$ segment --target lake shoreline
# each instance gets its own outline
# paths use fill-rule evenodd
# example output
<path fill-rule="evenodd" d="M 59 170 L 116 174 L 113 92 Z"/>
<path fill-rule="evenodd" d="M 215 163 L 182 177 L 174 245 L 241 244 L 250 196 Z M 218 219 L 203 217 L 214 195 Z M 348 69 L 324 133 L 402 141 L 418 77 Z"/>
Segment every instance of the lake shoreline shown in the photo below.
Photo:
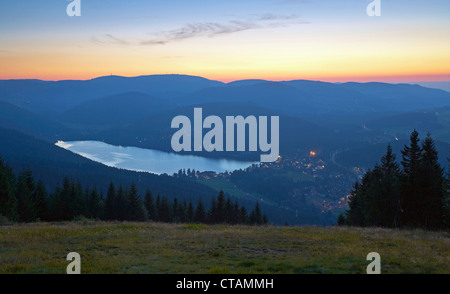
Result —
<path fill-rule="evenodd" d="M 171 175 L 181 170 L 186 170 L 190 169 L 202 172 L 209 171 L 218 173 L 231 172 L 235 170 L 244 169 L 260 162 L 241 161 L 225 159 L 215 159 L 192 155 L 184 155 L 151 149 L 146 149 L 137 147 L 117 146 L 98 141 L 57 141 L 55 145 L 91 160 L 108 166 L 132 171 L 153 173 L 158 175 L 163 174 L 167 174 Z"/>

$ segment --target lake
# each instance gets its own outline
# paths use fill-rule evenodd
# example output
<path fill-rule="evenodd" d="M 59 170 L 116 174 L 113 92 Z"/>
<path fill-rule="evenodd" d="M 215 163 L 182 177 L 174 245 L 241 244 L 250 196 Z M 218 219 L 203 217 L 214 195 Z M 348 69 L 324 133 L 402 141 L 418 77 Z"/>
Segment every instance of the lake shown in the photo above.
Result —
<path fill-rule="evenodd" d="M 246 162 L 223 159 L 212 159 L 199 156 L 189 155 L 183 155 L 156 150 L 133 147 L 129 147 L 117 146 L 98 141 L 69 141 L 71 142 L 58 141 L 55 145 L 89 159 L 103 164 L 109 166 L 128 170 L 148 172 L 156 174 L 161 174 L 165 173 L 171 175 L 178 172 L 181 169 L 194 169 L 197 171 L 213 171 L 217 173 L 244 169 L 259 162 Z"/>

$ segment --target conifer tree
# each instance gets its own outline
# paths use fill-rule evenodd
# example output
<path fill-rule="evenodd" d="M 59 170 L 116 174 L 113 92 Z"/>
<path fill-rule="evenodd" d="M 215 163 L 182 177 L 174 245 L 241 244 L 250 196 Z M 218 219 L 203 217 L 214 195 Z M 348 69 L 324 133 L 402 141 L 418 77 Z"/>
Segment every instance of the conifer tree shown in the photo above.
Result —
<path fill-rule="evenodd" d="M 70 219 L 73 219 L 75 217 L 88 215 L 87 214 L 86 202 L 84 200 L 83 190 L 80 180 L 76 183 L 72 180 L 70 191 L 70 195 L 67 199 L 68 203 L 69 201 L 69 205 L 70 215 L 71 215 Z"/>
<path fill-rule="evenodd" d="M 233 211 L 233 223 L 237 224 L 242 223 L 240 219 L 240 213 L 239 204 L 237 200 L 236 200 L 234 204 Z"/>
<path fill-rule="evenodd" d="M 182 208 L 179 207 L 178 199 L 175 197 L 173 200 L 172 208 L 173 212 L 173 217 L 171 221 L 177 223 L 181 221 L 179 217 L 180 212 L 178 211 Z"/>
<path fill-rule="evenodd" d="M 179 217 L 180 222 L 184 223 L 187 222 L 187 202 L 184 200 L 180 206 L 179 213 L 178 217 Z"/>
<path fill-rule="evenodd" d="M 447 193 L 445 186 L 444 172 L 438 161 L 438 154 L 429 133 L 420 146 L 417 131 L 413 131 L 410 138 L 410 146 L 405 146 L 402 152 L 402 172 L 396 161 L 390 145 L 381 160 L 381 166 L 376 165 L 374 169 L 367 172 L 363 177 L 361 184 L 356 183 L 349 199 L 349 209 L 344 216 L 339 216 L 338 223 L 351 225 L 364 226 L 409 227 L 429 229 L 441 229 L 445 224 Z"/>
<path fill-rule="evenodd" d="M 116 190 L 114 185 L 113 182 L 110 182 L 108 189 L 106 198 L 105 203 L 104 214 L 104 218 L 107 220 L 116 220 L 118 219 L 117 212 L 117 201 Z"/>
<path fill-rule="evenodd" d="M 15 192 L 15 181 L 13 173 L 11 169 L 7 164 L 3 162 L 2 158 L 0 158 L 0 215 L 1 215 L 7 218 L 11 221 L 17 220 L 18 216 L 17 206 L 18 206 L 17 200 Z"/>
<path fill-rule="evenodd" d="M 194 217 L 194 222 L 199 223 L 205 223 L 207 220 L 206 212 L 205 207 L 201 199 L 200 198 L 196 206 Z"/>
<path fill-rule="evenodd" d="M 33 177 L 31 171 L 27 170 L 20 173 L 18 177 L 16 191 L 16 195 L 18 202 L 18 217 L 19 215 L 18 222 L 33 222 L 36 218 L 36 208 L 33 199 L 32 195 L 34 191 L 35 185 Z"/>
<path fill-rule="evenodd" d="M 226 220 L 226 200 L 224 194 L 224 193 L 221 189 L 217 198 L 217 204 L 215 212 L 215 216 L 214 218 L 216 223 L 224 223 Z"/>
<path fill-rule="evenodd" d="M 48 218 L 48 197 L 46 189 L 44 183 L 40 180 L 39 180 L 32 194 L 32 200 L 35 206 L 35 215 L 36 219 L 43 220 L 47 220 Z"/>
<path fill-rule="evenodd" d="M 420 169 L 422 158 L 421 159 L 422 151 L 419 144 L 418 132 L 415 129 L 410 136 L 410 146 L 405 145 L 403 150 L 401 151 L 403 159 L 401 163 L 403 168 L 403 175 L 401 179 L 401 199 L 400 199 L 403 212 L 402 223 L 408 226 L 416 227 L 420 226 L 420 211 L 419 209 L 421 201 L 421 196 L 419 183 L 420 179 Z"/>
<path fill-rule="evenodd" d="M 249 223 L 248 214 L 248 212 L 246 208 L 242 205 L 240 209 L 239 216 L 239 223 L 244 224 L 245 224 Z"/>
<path fill-rule="evenodd" d="M 122 185 L 120 185 L 117 191 L 116 213 L 117 220 L 118 220 L 122 221 L 127 220 L 129 204 L 128 202 L 127 191 L 124 191 Z"/>
<path fill-rule="evenodd" d="M 189 223 L 192 223 L 194 220 L 194 210 L 193 205 L 191 201 L 190 200 L 187 208 L 186 218 L 187 217 L 186 221 Z"/>
<path fill-rule="evenodd" d="M 159 221 L 164 222 L 171 222 L 172 220 L 172 206 L 167 197 L 164 196 L 163 198 L 162 196 L 160 208 L 158 213 Z"/>
<path fill-rule="evenodd" d="M 153 195 L 149 189 L 147 189 L 145 194 L 145 198 L 144 203 L 148 213 L 149 219 L 149 220 L 156 221 L 155 206 Z"/>
<path fill-rule="evenodd" d="M 446 229 L 450 229 L 450 159 L 447 159 L 448 165 L 448 170 L 446 180 L 446 195 L 444 203 L 444 211 L 445 215 L 444 220 L 444 226 Z"/>
<path fill-rule="evenodd" d="M 421 208 L 420 218 L 419 222 L 422 227 L 429 229 L 437 229 L 443 226 L 444 221 L 445 189 L 444 171 L 441 167 L 438 161 L 438 153 L 435 147 L 434 142 L 429 133 L 422 143 L 423 154 L 422 152 L 420 175 L 420 193 L 421 195 L 419 205 Z"/>
<path fill-rule="evenodd" d="M 87 190 L 87 194 L 86 213 L 86 217 L 95 219 L 99 219 L 103 218 L 104 214 L 104 203 L 102 195 L 98 192 L 96 188 L 95 188 L 91 191 Z"/>
<path fill-rule="evenodd" d="M 365 222 L 363 199 L 362 193 L 360 193 L 361 187 L 360 183 L 356 181 L 350 193 L 349 202 L 349 209 L 346 213 L 346 218 L 348 225 L 364 226 Z"/>
<path fill-rule="evenodd" d="M 161 198 L 159 194 L 158 193 L 155 203 L 155 212 L 154 221 L 161 221 L 160 218 L 161 202 Z"/>
<path fill-rule="evenodd" d="M 141 198 L 138 194 L 138 192 L 135 184 L 133 183 L 132 183 L 128 191 L 128 203 L 129 211 L 128 211 L 126 219 L 132 221 L 146 221 L 148 218 L 148 213 L 143 203 Z"/>
<path fill-rule="evenodd" d="M 208 209 L 207 218 L 208 223 L 213 223 L 211 224 L 218 223 L 217 212 L 217 202 L 215 197 L 214 196 L 211 200 L 211 205 L 209 211 Z"/>
<path fill-rule="evenodd" d="M 378 206 L 380 216 L 379 218 L 381 226 L 388 227 L 398 227 L 401 225 L 400 220 L 401 215 L 400 188 L 399 184 L 400 176 L 400 168 L 396 160 L 396 155 L 393 153 L 391 145 L 388 145 L 386 154 L 381 158 L 381 185 L 379 193 L 380 196 L 379 207 Z"/>
<path fill-rule="evenodd" d="M 251 225 L 261 225 L 263 222 L 263 220 L 259 204 L 259 201 L 257 201 L 255 207 L 250 214 L 249 220 Z"/>

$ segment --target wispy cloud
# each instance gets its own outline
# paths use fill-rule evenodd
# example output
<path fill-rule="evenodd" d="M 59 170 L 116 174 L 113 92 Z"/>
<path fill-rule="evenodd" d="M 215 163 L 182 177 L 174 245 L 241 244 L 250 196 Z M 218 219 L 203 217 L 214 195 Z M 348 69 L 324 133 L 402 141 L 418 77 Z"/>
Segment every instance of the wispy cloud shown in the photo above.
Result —
<path fill-rule="evenodd" d="M 104 34 L 106 35 L 96 36 L 92 37 L 91 40 L 93 42 L 102 45 L 130 45 L 131 43 L 122 39 L 117 37 L 110 34 Z"/>
<path fill-rule="evenodd" d="M 305 24 L 310 23 L 302 20 L 298 15 L 280 15 L 268 13 L 266 14 L 259 14 L 249 15 L 247 18 L 239 20 L 232 20 L 224 22 L 202 22 L 190 23 L 178 28 L 170 30 L 154 32 L 149 33 L 150 36 L 138 42 L 133 42 L 127 41 L 109 34 L 98 37 L 90 38 L 95 43 L 102 44 L 125 45 L 142 45 L 147 46 L 160 45 L 164 45 L 168 43 L 201 37 L 214 37 L 222 35 L 232 34 L 250 30 L 264 29 L 289 26 L 292 25 Z"/>
<path fill-rule="evenodd" d="M 232 20 L 220 23 L 218 22 L 211 22 L 191 23 L 179 28 L 172 30 L 160 32 L 153 34 L 153 37 L 147 40 L 141 41 L 140 45 L 163 45 L 171 42 L 194 38 L 201 37 L 213 37 L 221 35 L 236 33 L 249 30 L 272 28 L 297 24 L 306 24 L 309 22 L 302 21 L 298 15 L 279 15 L 267 13 L 265 14 L 251 15 L 248 19 L 242 20 Z"/>
<path fill-rule="evenodd" d="M 229 34 L 243 31 L 256 28 L 257 27 L 255 23 L 240 21 L 231 21 L 226 23 L 209 22 L 203 23 L 191 23 L 179 28 L 172 30 L 157 33 L 155 36 L 150 39 L 141 42 L 140 45 L 162 45 L 171 42 L 205 36 L 208 37 L 213 37 L 219 35 Z"/>

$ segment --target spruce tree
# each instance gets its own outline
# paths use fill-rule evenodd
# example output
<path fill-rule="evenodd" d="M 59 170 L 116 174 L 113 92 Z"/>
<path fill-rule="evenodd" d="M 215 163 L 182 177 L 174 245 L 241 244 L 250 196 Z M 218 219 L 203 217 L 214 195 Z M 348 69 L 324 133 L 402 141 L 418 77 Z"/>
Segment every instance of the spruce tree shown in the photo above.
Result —
<path fill-rule="evenodd" d="M 178 199 L 175 197 L 173 200 L 172 208 L 173 212 L 173 216 L 171 221 L 177 223 L 181 221 L 179 217 L 180 212 L 178 211 L 182 208 L 179 207 Z"/>
<path fill-rule="evenodd" d="M 57 202 L 57 207 L 58 211 L 56 213 L 58 220 L 71 220 L 73 217 L 73 209 L 70 204 L 72 195 L 71 190 L 72 185 L 73 187 L 73 183 L 69 180 L 68 176 L 63 179 L 63 184 L 62 188 L 57 195 L 58 196 L 56 200 Z"/>
<path fill-rule="evenodd" d="M 214 224 L 220 222 L 218 221 L 217 212 L 217 202 L 214 196 L 211 200 L 211 205 L 209 210 L 208 211 L 207 215 L 208 223 Z"/>
<path fill-rule="evenodd" d="M 249 223 L 248 212 L 246 208 L 242 205 L 239 212 L 239 223 L 243 224 L 247 224 Z"/>
<path fill-rule="evenodd" d="M 225 209 L 225 214 L 224 221 L 229 224 L 233 224 L 235 223 L 234 220 L 233 211 L 234 213 L 234 206 L 231 201 L 230 197 L 228 196 L 226 200 Z"/>
<path fill-rule="evenodd" d="M 365 222 L 363 199 L 362 193 L 360 193 L 361 187 L 360 183 L 356 182 L 353 186 L 353 187 L 350 193 L 349 202 L 349 209 L 346 213 L 346 221 L 349 225 L 360 226 L 364 226 Z"/>
<path fill-rule="evenodd" d="M 420 171 L 422 151 L 419 144 L 418 132 L 415 129 L 410 136 L 410 146 L 405 145 L 402 151 L 402 157 L 403 159 L 401 163 L 403 168 L 403 175 L 401 181 L 401 204 L 403 211 L 403 216 L 402 221 L 404 225 L 409 226 L 416 227 L 420 226 L 420 215 L 421 211 L 419 209 L 421 201 L 421 196 L 419 183 L 420 179 Z"/>
<path fill-rule="evenodd" d="M 149 189 L 147 189 L 145 195 L 145 201 L 144 199 L 145 208 L 147 209 L 149 220 L 156 221 L 155 206 L 153 195 Z"/>
<path fill-rule="evenodd" d="M 360 190 L 363 203 L 363 213 L 364 217 L 363 226 L 381 226 L 381 216 L 380 211 L 382 208 L 381 182 L 382 176 L 381 167 L 378 165 L 376 165 L 373 170 L 366 173 L 362 180 Z"/>
<path fill-rule="evenodd" d="M 155 212 L 154 221 L 161 221 L 160 218 L 161 202 L 161 198 L 159 194 L 158 193 L 155 203 Z"/>
<path fill-rule="evenodd" d="M 162 197 L 161 202 L 160 208 L 158 213 L 159 221 L 164 222 L 172 222 L 173 213 L 172 212 L 172 206 L 170 202 L 166 196 Z"/>
<path fill-rule="evenodd" d="M 207 219 L 205 207 L 201 199 L 200 198 L 196 206 L 194 217 L 194 222 L 199 223 L 206 223 Z"/>
<path fill-rule="evenodd" d="M 148 213 L 143 203 L 141 198 L 138 194 L 136 186 L 133 182 L 128 191 L 128 204 L 129 210 L 127 214 L 127 218 L 125 219 L 132 221 L 146 221 L 148 218 Z"/>
<path fill-rule="evenodd" d="M 263 219 L 260 208 L 259 203 L 259 201 L 257 201 L 254 209 L 251 211 L 249 219 L 251 225 L 260 225 L 263 223 Z"/>
<path fill-rule="evenodd" d="M 105 203 L 104 214 L 104 218 L 107 220 L 116 220 L 118 219 L 117 212 L 117 201 L 116 190 L 114 185 L 113 182 L 110 182 L 108 189 Z"/>
<path fill-rule="evenodd" d="M 217 198 L 217 204 L 215 213 L 216 213 L 215 219 L 217 223 L 224 223 L 226 220 L 226 200 L 224 194 L 224 193 L 221 189 Z"/>
<path fill-rule="evenodd" d="M 443 227 L 444 222 L 445 189 L 444 171 L 441 167 L 438 161 L 438 153 L 435 147 L 434 142 L 429 133 L 422 144 L 423 154 L 422 152 L 420 175 L 420 193 L 421 195 L 419 204 L 421 211 L 419 224 L 423 227 L 429 229 L 437 229 Z"/>
<path fill-rule="evenodd" d="M 179 218 L 180 222 L 184 223 L 187 222 L 187 211 L 188 207 L 187 206 L 187 202 L 184 200 L 181 205 L 179 211 Z"/>
<path fill-rule="evenodd" d="M 448 170 L 446 180 L 446 195 L 444 203 L 444 211 L 445 215 L 444 220 L 444 226 L 447 230 L 450 229 L 450 159 L 447 159 L 448 165 Z"/>
<path fill-rule="evenodd" d="M 84 201 L 83 188 L 80 181 L 79 182 L 78 180 L 76 184 L 73 180 L 72 183 L 70 191 L 70 195 L 68 198 L 71 214 L 71 218 L 69 219 L 73 219 L 74 217 L 83 216 L 87 215 L 87 211 L 86 202 Z"/>
<path fill-rule="evenodd" d="M 186 218 L 187 217 L 186 221 L 189 223 L 195 222 L 194 221 L 194 210 L 193 205 L 191 201 L 190 200 L 187 208 Z"/>
<path fill-rule="evenodd" d="M 444 171 L 438 161 L 438 154 L 429 133 L 420 146 L 417 131 L 413 131 L 410 138 L 410 146 L 405 146 L 402 152 L 402 164 L 403 170 L 401 171 L 390 146 L 388 146 L 386 154 L 381 158 L 381 166 L 377 165 L 363 176 L 361 184 L 356 183 L 349 199 L 349 209 L 344 217 L 340 216 L 338 220 L 339 224 L 363 226 L 408 227 L 428 229 L 439 229 L 445 226 L 446 206 L 448 199 L 448 191 L 445 187 Z"/>
<path fill-rule="evenodd" d="M 88 200 L 86 206 L 87 213 L 87 217 L 95 219 L 99 219 L 103 218 L 104 214 L 103 215 L 104 209 L 104 203 L 102 195 L 98 192 L 96 188 L 95 188 L 91 191 L 88 190 L 88 196 L 87 194 Z"/>
<path fill-rule="evenodd" d="M 129 206 L 127 194 L 127 190 L 125 192 L 121 184 L 117 191 L 116 213 L 117 219 L 121 221 L 127 220 L 128 216 L 128 210 Z"/>
<path fill-rule="evenodd" d="M 35 215 L 36 219 L 43 220 L 48 220 L 48 197 L 46 189 L 44 183 L 40 180 L 39 180 L 32 194 L 32 198 L 35 206 Z"/>
<path fill-rule="evenodd" d="M 64 209 L 62 200 L 63 190 L 61 187 L 57 186 L 52 194 L 50 194 L 49 199 L 48 206 L 49 204 L 49 220 L 53 221 L 57 221 L 64 220 L 64 214 L 63 209 Z"/>
<path fill-rule="evenodd" d="M 7 218 L 11 221 L 17 220 L 18 216 L 17 206 L 18 206 L 17 200 L 15 192 L 15 181 L 13 173 L 11 169 L 7 164 L 3 162 L 2 158 L 0 158 L 0 215 L 1 215 Z"/>
<path fill-rule="evenodd" d="M 386 227 L 398 227 L 401 225 L 400 220 L 401 213 L 400 198 L 400 188 L 399 184 L 400 178 L 400 169 L 399 165 L 396 161 L 396 155 L 393 153 L 391 145 L 388 145 L 386 154 L 381 158 L 381 190 L 379 191 L 380 199 L 379 203 L 380 225 Z"/>
<path fill-rule="evenodd" d="M 31 171 L 27 170 L 20 173 L 18 177 L 16 189 L 16 195 L 18 202 L 18 213 L 19 219 L 18 217 L 19 222 L 33 222 L 36 218 L 36 209 L 35 204 L 33 200 L 32 194 L 34 193 L 35 185 L 33 177 Z"/>
<path fill-rule="evenodd" d="M 345 214 L 344 213 L 340 213 L 338 216 L 337 220 L 337 224 L 338 226 L 342 226 L 347 225 L 347 221 L 345 217 Z"/>
<path fill-rule="evenodd" d="M 237 200 L 236 200 L 232 209 L 233 209 L 232 218 L 232 223 L 236 224 L 241 223 L 240 216 L 239 204 Z"/>

